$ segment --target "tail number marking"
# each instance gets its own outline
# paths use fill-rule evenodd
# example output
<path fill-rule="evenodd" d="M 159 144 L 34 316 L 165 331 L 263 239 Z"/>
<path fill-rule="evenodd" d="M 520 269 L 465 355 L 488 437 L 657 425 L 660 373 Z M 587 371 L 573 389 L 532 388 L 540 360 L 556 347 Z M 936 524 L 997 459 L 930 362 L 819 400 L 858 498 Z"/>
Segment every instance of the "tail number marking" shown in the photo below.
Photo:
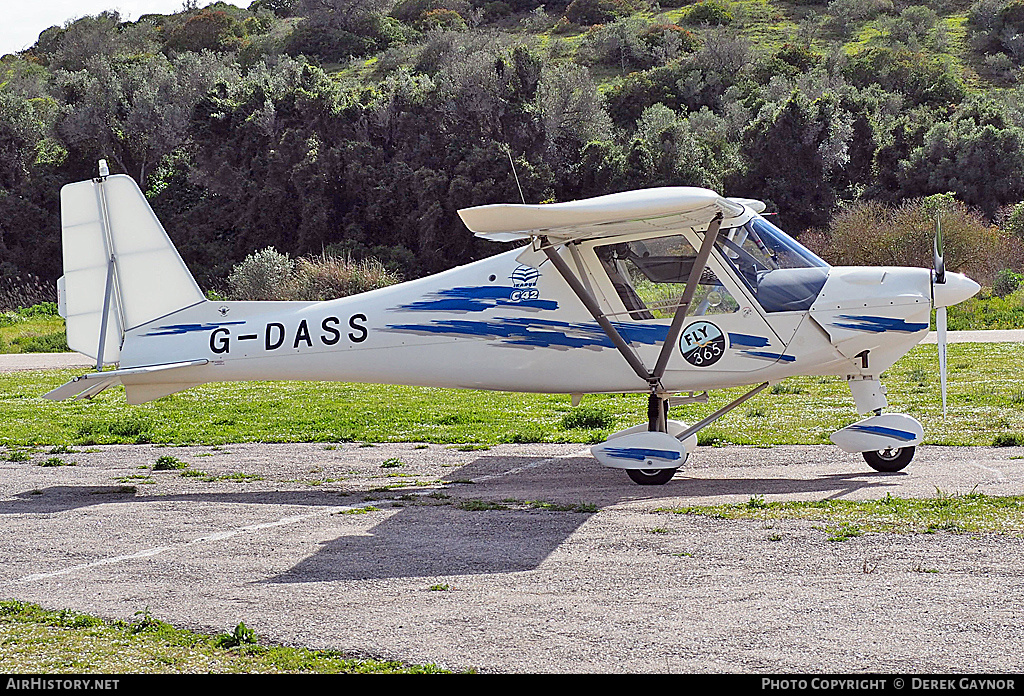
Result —
<path fill-rule="evenodd" d="M 363 342 L 368 338 L 367 319 L 366 314 L 356 313 L 348 318 L 347 329 L 340 328 L 342 321 L 339 317 L 333 316 L 324 317 L 319 326 L 311 329 L 307 320 L 303 318 L 294 329 L 290 329 L 280 322 L 267 322 L 262 334 L 265 351 L 272 351 L 288 346 L 296 350 L 302 347 L 312 348 L 318 343 L 324 346 L 334 346 L 340 342 L 344 333 L 350 343 L 354 344 Z M 215 354 L 226 354 L 230 352 L 232 335 L 230 329 L 220 326 L 210 334 L 210 350 Z M 237 336 L 237 341 L 259 339 L 259 334 L 245 334 Z"/>

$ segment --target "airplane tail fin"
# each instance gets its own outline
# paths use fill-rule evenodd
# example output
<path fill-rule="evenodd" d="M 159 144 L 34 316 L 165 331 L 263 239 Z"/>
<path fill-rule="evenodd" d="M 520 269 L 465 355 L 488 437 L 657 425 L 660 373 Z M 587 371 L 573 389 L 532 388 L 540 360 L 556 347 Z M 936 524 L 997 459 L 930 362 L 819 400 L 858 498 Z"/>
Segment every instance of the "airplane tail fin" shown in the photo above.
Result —
<path fill-rule="evenodd" d="M 61 209 L 64 274 L 57 284 L 61 313 L 66 319 L 68 344 L 74 350 L 97 360 L 97 367 L 118 362 L 125 332 L 150 321 L 203 301 L 205 297 L 184 263 L 134 180 L 127 175 L 113 175 L 67 185 L 61 190 Z"/>

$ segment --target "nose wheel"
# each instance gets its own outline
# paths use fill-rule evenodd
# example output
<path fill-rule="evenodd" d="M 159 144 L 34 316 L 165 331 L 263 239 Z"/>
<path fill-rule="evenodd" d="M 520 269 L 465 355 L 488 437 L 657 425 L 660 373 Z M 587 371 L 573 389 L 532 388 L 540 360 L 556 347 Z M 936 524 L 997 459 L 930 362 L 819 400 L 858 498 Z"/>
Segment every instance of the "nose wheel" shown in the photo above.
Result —
<path fill-rule="evenodd" d="M 916 447 L 910 445 L 909 447 L 891 448 L 862 452 L 863 456 L 868 465 L 877 471 L 890 473 L 901 471 L 910 463 L 914 456 Z"/>

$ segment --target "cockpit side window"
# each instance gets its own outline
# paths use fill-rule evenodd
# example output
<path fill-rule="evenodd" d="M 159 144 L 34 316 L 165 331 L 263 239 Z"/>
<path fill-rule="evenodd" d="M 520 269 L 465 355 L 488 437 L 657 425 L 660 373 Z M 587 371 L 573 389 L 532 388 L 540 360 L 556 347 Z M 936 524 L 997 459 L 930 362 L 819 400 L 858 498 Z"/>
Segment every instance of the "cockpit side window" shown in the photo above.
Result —
<path fill-rule="evenodd" d="M 772 224 L 760 217 L 754 217 L 745 225 L 722 231 L 716 244 L 721 254 L 733 267 L 766 312 L 807 310 L 817 297 L 827 278 L 829 265 Z"/>
<path fill-rule="evenodd" d="M 596 247 L 595 252 L 630 317 L 637 320 L 671 318 L 675 312 L 693 268 L 697 252 L 686 238 L 680 235 L 669 236 L 630 242 L 624 242 Z M 739 310 L 739 304 L 710 268 L 704 267 L 694 298 L 687 312 L 687 316 L 731 313 Z"/>

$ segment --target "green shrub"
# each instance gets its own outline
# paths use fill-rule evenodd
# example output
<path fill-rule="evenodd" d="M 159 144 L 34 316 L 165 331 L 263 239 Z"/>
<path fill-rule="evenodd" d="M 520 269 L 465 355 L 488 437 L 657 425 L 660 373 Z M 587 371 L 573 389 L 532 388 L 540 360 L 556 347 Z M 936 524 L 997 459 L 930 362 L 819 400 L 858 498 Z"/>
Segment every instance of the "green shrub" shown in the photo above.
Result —
<path fill-rule="evenodd" d="M 700 47 L 700 41 L 696 34 L 675 24 L 652 24 L 642 32 L 641 38 L 651 51 L 666 50 L 672 40 L 678 41 L 678 50 L 687 53 L 692 53 Z"/>
<path fill-rule="evenodd" d="M 439 9 L 445 9 L 453 11 L 463 17 L 468 16 L 474 6 L 467 0 L 400 0 L 394 7 L 390 14 L 394 17 L 408 24 L 412 24 L 416 22 L 429 12 Z"/>
<path fill-rule="evenodd" d="M 1002 226 L 1004 231 L 1022 241 L 1024 241 L 1024 202 L 1020 202 L 1010 208 L 1009 212 L 1006 216 Z"/>
<path fill-rule="evenodd" d="M 294 261 L 286 254 L 279 253 L 272 246 L 252 254 L 234 267 L 228 279 L 230 298 L 237 300 L 283 300 L 322 301 L 359 293 L 396 283 L 402 280 L 398 274 L 388 270 L 381 262 L 373 258 L 355 260 L 350 257 L 325 254 L 318 257 L 305 257 Z"/>
<path fill-rule="evenodd" d="M 342 61 L 352 57 L 366 56 L 386 49 L 393 44 L 403 42 L 406 34 L 401 25 L 392 18 L 373 13 L 352 13 L 345 15 L 333 15 L 325 13 L 316 13 L 300 21 L 285 40 L 286 52 L 292 55 L 312 55 L 331 62 Z"/>
<path fill-rule="evenodd" d="M 51 457 L 37 465 L 47 467 L 73 466 L 76 464 L 73 462 L 67 462 L 58 457 Z"/>
<path fill-rule="evenodd" d="M 607 23 L 619 17 L 629 16 L 634 9 L 633 5 L 625 0 L 573 0 L 565 10 L 565 18 L 569 21 L 582 26 L 587 26 Z"/>
<path fill-rule="evenodd" d="M 53 317 L 58 316 L 58 307 L 56 303 L 47 301 L 35 304 L 31 306 L 18 308 L 15 312 L 19 315 L 26 318 L 43 317 Z"/>
<path fill-rule="evenodd" d="M 296 262 L 291 299 L 310 301 L 320 301 L 353 295 L 400 282 L 401 278 L 398 274 L 390 271 L 379 261 L 374 258 L 355 260 L 350 257 L 326 255 L 302 258 Z"/>
<path fill-rule="evenodd" d="M 17 347 L 21 353 L 43 353 L 66 352 L 71 351 L 67 343 L 65 330 L 37 336 L 19 337 L 11 339 L 11 345 Z"/>
<path fill-rule="evenodd" d="M 845 75 L 858 87 L 864 88 L 876 83 L 887 91 L 904 93 L 914 104 L 931 104 L 944 107 L 962 101 L 966 95 L 966 87 L 960 77 L 954 64 L 947 57 L 933 56 L 901 48 L 875 47 L 864 50 L 850 58 Z"/>
<path fill-rule="evenodd" d="M 444 8 L 438 8 L 424 13 L 414 24 L 416 28 L 422 31 L 436 30 L 459 31 L 463 31 L 468 28 L 464 18 L 456 11 Z"/>
<path fill-rule="evenodd" d="M 786 43 L 782 47 L 775 55 L 778 60 L 794 68 L 799 72 L 805 72 L 809 70 L 820 63 L 822 59 L 821 55 L 812 51 L 808 45 L 800 44 Z"/>
<path fill-rule="evenodd" d="M 608 429 L 615 426 L 616 417 L 599 408 L 580 406 L 567 413 L 562 419 L 561 426 L 563 430 L 578 429 Z"/>
<path fill-rule="evenodd" d="M 153 471 L 172 470 L 180 470 L 188 468 L 188 464 L 173 456 L 163 455 L 157 459 L 153 467 Z"/>
<path fill-rule="evenodd" d="M 511 6 L 507 3 L 500 0 L 494 0 L 496 1 L 486 3 L 483 7 L 484 17 L 488 20 L 493 20 L 510 15 L 513 12 Z"/>
<path fill-rule="evenodd" d="M 231 298 L 237 300 L 265 301 L 286 299 L 290 292 L 290 286 L 294 263 L 288 255 L 277 252 L 274 247 L 268 247 L 260 251 L 250 254 L 241 262 L 234 266 L 228 278 Z"/>
<path fill-rule="evenodd" d="M 726 5 L 715 0 L 704 0 L 703 2 L 699 2 L 692 6 L 686 12 L 683 19 L 687 24 L 694 25 L 728 25 L 733 21 L 734 17 Z"/>
<path fill-rule="evenodd" d="M 1004 297 L 1014 292 L 1020 285 L 1024 276 L 1009 269 L 1004 269 L 999 271 L 993 284 L 992 289 L 993 294 L 997 297 Z"/>
<path fill-rule="evenodd" d="M 251 629 L 245 626 L 244 622 L 240 622 L 230 634 L 220 634 L 214 638 L 214 644 L 222 648 L 233 648 L 248 645 L 256 645 L 258 642 L 257 634 Z"/>
<path fill-rule="evenodd" d="M 1019 37 L 1024 31 L 1024 0 L 982 0 L 971 5 L 967 23 L 972 46 L 981 52 L 989 54 L 1008 53 L 1016 57 L 1016 63 L 1020 63 L 1020 50 Z"/>
<path fill-rule="evenodd" d="M 866 201 L 855 203 L 843 209 L 831 219 L 827 233 L 820 239 L 809 236 L 806 243 L 833 265 L 907 266 L 931 268 L 933 264 L 932 251 L 936 225 L 937 208 L 941 206 L 941 221 L 946 269 L 963 272 L 981 284 L 992 286 L 999 269 L 1004 268 L 1020 253 L 1016 245 L 1000 235 L 998 230 L 988 225 L 982 216 L 948 194 L 925 198 L 911 199 L 893 208 L 877 201 Z"/>
<path fill-rule="evenodd" d="M 166 33 L 166 46 L 174 50 L 199 52 L 204 50 L 217 51 L 227 50 L 237 45 L 241 28 L 233 17 L 224 11 L 204 9 Z"/>
<path fill-rule="evenodd" d="M 1024 446 L 1024 435 L 1016 433 L 999 433 L 994 439 L 993 446 L 998 447 L 1003 447 Z"/>

